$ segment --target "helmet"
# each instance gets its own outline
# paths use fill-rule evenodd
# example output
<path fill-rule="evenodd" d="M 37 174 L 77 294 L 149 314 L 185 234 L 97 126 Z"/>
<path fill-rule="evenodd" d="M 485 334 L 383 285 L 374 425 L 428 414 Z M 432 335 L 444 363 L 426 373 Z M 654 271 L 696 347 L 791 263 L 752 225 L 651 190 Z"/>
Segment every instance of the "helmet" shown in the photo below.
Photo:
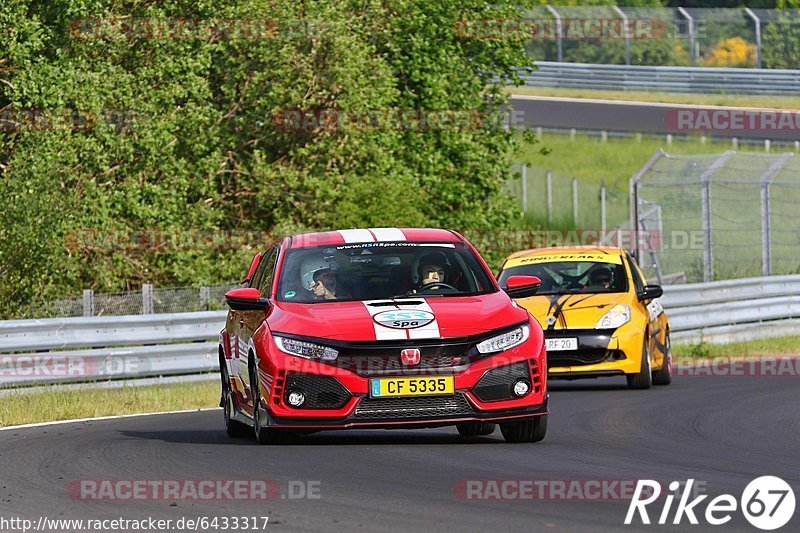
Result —
<path fill-rule="evenodd" d="M 597 267 L 590 272 L 589 279 L 590 285 L 596 286 L 601 285 L 609 284 L 613 283 L 614 278 L 613 273 L 610 268 L 604 267 Z"/>
<path fill-rule="evenodd" d="M 418 259 L 416 267 L 413 273 L 413 283 L 419 283 L 422 279 L 422 271 L 425 266 L 433 265 L 441 267 L 445 270 L 445 278 L 447 277 L 450 269 L 450 262 L 445 254 L 439 251 L 435 251 L 426 254 Z"/>
<path fill-rule="evenodd" d="M 330 270 L 331 266 L 326 260 L 319 256 L 313 256 L 306 259 L 301 263 L 300 274 L 302 284 L 305 289 L 309 290 L 310 285 L 316 282 L 316 277 L 323 271 Z"/>

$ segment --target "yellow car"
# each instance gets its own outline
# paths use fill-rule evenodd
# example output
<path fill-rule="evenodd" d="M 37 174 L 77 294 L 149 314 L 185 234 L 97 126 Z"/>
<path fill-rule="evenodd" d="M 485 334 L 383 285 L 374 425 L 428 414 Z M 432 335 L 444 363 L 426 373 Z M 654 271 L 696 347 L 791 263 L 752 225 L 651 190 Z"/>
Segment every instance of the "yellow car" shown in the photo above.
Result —
<path fill-rule="evenodd" d="M 550 378 L 572 379 L 626 375 L 629 388 L 644 389 L 654 385 L 666 385 L 671 382 L 672 362 L 667 318 L 658 299 L 663 292 L 660 286 L 648 285 L 634 258 L 624 249 L 613 247 L 560 247 L 529 250 L 513 254 L 506 259 L 498 274 L 498 281 L 504 288 L 512 275 L 537 276 L 542 282 L 535 296 L 517 299 L 518 304 L 528 310 L 544 329 Z"/>

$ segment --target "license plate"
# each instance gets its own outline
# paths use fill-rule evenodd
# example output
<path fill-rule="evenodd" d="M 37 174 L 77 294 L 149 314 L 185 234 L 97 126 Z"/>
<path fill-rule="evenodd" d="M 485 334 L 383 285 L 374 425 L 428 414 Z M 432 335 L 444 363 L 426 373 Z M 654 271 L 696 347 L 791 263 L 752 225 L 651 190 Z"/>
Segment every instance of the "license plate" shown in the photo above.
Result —
<path fill-rule="evenodd" d="M 453 376 L 436 377 L 413 377 L 391 378 L 371 379 L 370 387 L 371 397 L 425 396 L 432 395 L 441 395 L 454 394 L 454 380 Z"/>
<path fill-rule="evenodd" d="M 551 338 L 546 340 L 546 351 L 557 351 L 578 350 L 578 338 Z"/>

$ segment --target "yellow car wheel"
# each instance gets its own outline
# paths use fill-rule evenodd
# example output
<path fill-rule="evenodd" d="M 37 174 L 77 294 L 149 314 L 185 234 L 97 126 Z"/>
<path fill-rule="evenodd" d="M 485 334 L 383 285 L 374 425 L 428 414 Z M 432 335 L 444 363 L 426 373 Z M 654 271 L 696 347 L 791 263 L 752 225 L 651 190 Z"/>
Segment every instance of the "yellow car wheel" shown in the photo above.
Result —
<path fill-rule="evenodd" d="M 672 381 L 672 364 L 671 345 L 669 333 L 666 334 L 665 345 L 664 351 L 665 351 L 662 368 L 654 372 L 653 373 L 653 385 L 669 385 Z"/>
<path fill-rule="evenodd" d="M 630 374 L 626 376 L 629 388 L 634 389 L 648 389 L 651 387 L 653 380 L 650 360 L 650 356 L 648 348 L 648 339 L 649 335 L 646 331 L 645 333 L 642 350 L 640 372 L 636 374 Z"/>

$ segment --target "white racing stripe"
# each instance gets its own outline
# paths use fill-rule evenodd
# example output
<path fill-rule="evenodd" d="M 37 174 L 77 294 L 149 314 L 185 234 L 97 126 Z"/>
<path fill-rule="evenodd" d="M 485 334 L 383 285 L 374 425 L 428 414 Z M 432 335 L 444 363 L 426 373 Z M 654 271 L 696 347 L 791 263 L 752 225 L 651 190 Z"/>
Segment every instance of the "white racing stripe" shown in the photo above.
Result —
<path fill-rule="evenodd" d="M 375 242 L 375 240 L 369 230 L 365 229 L 352 229 L 348 230 L 337 230 L 344 239 L 346 243 Z"/>
<path fill-rule="evenodd" d="M 390 328 L 378 323 L 373 320 L 373 326 L 375 330 L 376 340 L 426 339 L 433 338 L 441 338 L 441 333 L 437 321 L 434 317 L 433 321 L 420 328 L 408 329 L 402 329 Z M 408 300 L 372 300 L 363 302 L 369 313 L 371 318 L 381 312 L 394 309 L 403 310 L 419 310 L 428 312 L 435 315 L 432 309 L 424 299 L 420 298 L 411 298 Z M 390 302 L 394 303 L 396 307 L 386 306 L 372 306 L 371 303 L 385 303 Z"/>
<path fill-rule="evenodd" d="M 406 241 L 406 238 L 402 231 L 396 228 L 370 228 L 370 231 L 374 234 L 376 239 L 378 242 L 401 241 Z"/>

